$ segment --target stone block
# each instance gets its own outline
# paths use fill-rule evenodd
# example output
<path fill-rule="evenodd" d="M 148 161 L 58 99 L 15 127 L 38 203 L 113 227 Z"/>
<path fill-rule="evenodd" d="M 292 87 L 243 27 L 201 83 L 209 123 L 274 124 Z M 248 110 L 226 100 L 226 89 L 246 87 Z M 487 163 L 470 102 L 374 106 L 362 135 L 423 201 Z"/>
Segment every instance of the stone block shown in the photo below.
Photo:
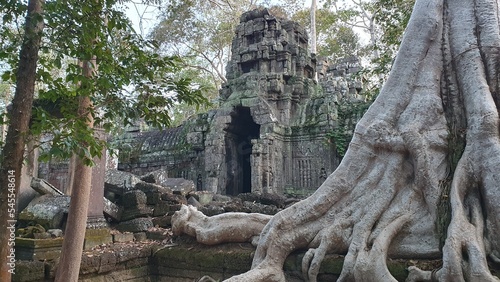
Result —
<path fill-rule="evenodd" d="M 146 232 L 136 232 L 138 233 L 134 233 L 134 237 L 135 241 L 139 242 L 147 240 Z"/>
<path fill-rule="evenodd" d="M 142 180 L 149 183 L 161 184 L 161 182 L 165 179 L 169 178 L 168 173 L 169 172 L 165 169 L 159 169 L 161 170 L 156 170 L 148 173 L 140 178 Z"/>
<path fill-rule="evenodd" d="M 122 216 L 123 208 L 115 204 L 109 200 L 107 198 L 103 197 L 103 202 L 104 204 L 103 209 L 104 215 L 105 215 L 110 218 L 114 221 L 120 221 Z"/>
<path fill-rule="evenodd" d="M 152 221 L 154 226 L 157 227 L 168 228 L 171 226 L 171 222 L 172 216 L 170 215 L 163 215 L 165 216 L 157 217 L 153 218 Z"/>
<path fill-rule="evenodd" d="M 195 185 L 193 181 L 192 180 L 188 180 L 181 178 L 169 178 L 160 185 L 170 188 L 173 192 L 177 194 L 184 195 L 184 196 L 193 191 L 195 191 Z"/>
<path fill-rule="evenodd" d="M 27 261 L 17 260 L 16 262 L 15 273 L 12 277 L 12 282 L 17 282 L 38 281 L 45 281 L 45 264 L 40 261 Z"/>
<path fill-rule="evenodd" d="M 185 196 L 176 194 L 162 194 L 161 196 L 161 200 L 164 201 L 165 201 L 169 204 L 187 204 L 187 200 Z"/>
<path fill-rule="evenodd" d="M 107 244 L 109 244 L 113 242 L 112 236 L 110 233 L 110 229 L 106 228 L 101 228 L 97 229 L 87 229 L 85 233 L 84 248 L 86 250 L 88 250 L 100 245 Z"/>
<path fill-rule="evenodd" d="M 42 195 L 43 195 L 47 194 L 55 196 L 60 195 L 64 195 L 64 193 L 59 190 L 51 184 L 46 181 L 46 180 L 38 178 L 33 178 L 32 177 L 30 186 L 36 191 Z"/>
<path fill-rule="evenodd" d="M 116 266 L 117 258 L 116 259 L 117 254 L 116 253 L 108 252 L 103 252 L 100 256 L 100 267 L 99 265 L 98 273 L 105 273 L 115 271 L 117 270 L 117 264 Z M 132 241 L 133 239 L 133 234 L 129 234 L 132 236 Z"/>
<path fill-rule="evenodd" d="M 116 233 L 118 234 L 113 234 L 113 242 L 116 243 L 120 243 L 134 241 L 134 234 L 132 233 Z"/>
<path fill-rule="evenodd" d="M 145 193 L 152 192 L 167 193 L 171 193 L 172 191 L 171 189 L 162 184 L 161 183 L 167 183 L 169 181 L 163 180 L 161 181 L 163 182 L 159 183 L 156 183 L 140 182 L 136 184 L 135 189 L 145 192 Z"/>
<path fill-rule="evenodd" d="M 142 191 L 138 190 L 134 190 L 124 194 L 122 200 L 122 205 L 124 208 L 128 208 L 141 207 L 145 206 L 147 201 L 147 197 L 145 193 Z"/>
<path fill-rule="evenodd" d="M 161 216 L 166 215 L 170 210 L 170 208 L 167 202 L 162 201 L 155 205 L 153 213 L 153 216 L 158 217 L 156 216 Z"/>
<path fill-rule="evenodd" d="M 47 194 L 36 198 L 19 214 L 19 221 L 26 223 L 38 223 L 46 229 L 58 229 L 62 228 L 63 223 L 64 215 L 68 213 L 70 198 L 69 196 L 60 196 L 62 195 L 55 196 Z"/>
<path fill-rule="evenodd" d="M 263 31 L 265 27 L 265 19 L 263 18 L 257 18 L 253 20 L 253 30 L 256 31 Z"/>
<path fill-rule="evenodd" d="M 132 208 L 124 209 L 122 214 L 121 217 L 121 221 L 125 221 L 136 218 L 146 217 L 153 214 L 153 208 L 152 208 L 148 206 L 143 206 L 139 207 L 136 207 Z"/>
<path fill-rule="evenodd" d="M 190 205 L 194 207 L 199 208 L 203 206 L 196 198 L 197 197 L 189 197 L 187 201 L 188 205 Z"/>
<path fill-rule="evenodd" d="M 37 260 L 41 261 L 48 260 L 52 260 L 60 257 L 63 239 L 59 237 L 60 238 L 48 239 L 42 239 L 20 238 L 16 238 L 15 242 L 16 242 L 15 250 L 16 252 L 16 259 L 21 260 Z"/>
<path fill-rule="evenodd" d="M 254 106 L 259 104 L 260 100 L 261 99 L 254 97 L 256 98 L 249 98 L 241 99 L 242 106 L 245 107 L 254 107 Z"/>
<path fill-rule="evenodd" d="M 248 36 L 249 36 L 253 34 L 254 31 L 253 26 L 253 20 L 252 20 L 245 22 L 245 34 L 243 35 Z"/>
<path fill-rule="evenodd" d="M 149 218 L 138 218 L 134 219 L 122 222 L 119 223 L 116 228 L 120 231 L 123 232 L 141 232 L 146 231 L 153 226 L 152 220 Z"/>
<path fill-rule="evenodd" d="M 203 141 L 204 141 L 203 136 L 203 132 L 191 132 L 186 135 L 187 140 L 187 143 L 191 145 L 193 150 L 202 150 L 204 146 Z"/>
<path fill-rule="evenodd" d="M 161 231 L 162 230 L 158 231 L 147 231 L 146 233 L 147 239 L 154 240 L 164 240 L 168 238 L 170 236 L 167 234 L 165 234 L 165 231 Z"/>
<path fill-rule="evenodd" d="M 158 192 L 145 192 L 147 197 L 147 205 L 155 205 L 159 203 L 161 201 L 161 197 L 162 193 Z"/>
<path fill-rule="evenodd" d="M 133 189 L 137 183 L 141 181 L 139 177 L 131 173 L 122 171 L 114 170 L 107 170 L 105 177 L 105 190 L 121 195 Z"/>

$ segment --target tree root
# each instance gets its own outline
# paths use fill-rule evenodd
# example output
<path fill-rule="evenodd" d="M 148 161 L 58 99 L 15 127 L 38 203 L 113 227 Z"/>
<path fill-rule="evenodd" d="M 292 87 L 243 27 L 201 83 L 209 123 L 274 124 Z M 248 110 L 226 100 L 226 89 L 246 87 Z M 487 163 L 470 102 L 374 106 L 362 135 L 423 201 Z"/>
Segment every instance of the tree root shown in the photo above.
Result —
<path fill-rule="evenodd" d="M 174 235 L 186 234 L 195 237 L 198 242 L 209 245 L 219 244 L 223 242 L 252 242 L 252 239 L 260 234 L 263 228 L 273 216 L 254 213 L 249 214 L 245 213 L 226 213 L 210 217 L 209 218 L 192 206 L 182 205 L 181 209 L 174 214 L 172 218 L 172 230 Z"/>
<path fill-rule="evenodd" d="M 448 228 L 448 235 L 443 250 L 443 267 L 435 272 L 423 271 L 415 267 L 410 267 L 407 282 L 422 281 L 447 281 L 498 282 L 500 279 L 492 275 L 488 267 L 487 258 L 492 249 L 486 248 L 484 232 L 486 219 L 483 209 L 488 199 L 483 197 L 484 191 L 490 189 L 497 189 L 498 182 L 492 187 L 480 187 L 480 183 L 489 183 L 475 173 L 487 168 L 477 164 L 492 165 L 482 156 L 471 156 L 472 152 L 478 152 L 467 148 L 455 172 L 450 197 L 453 212 L 451 222 Z M 500 155 L 500 145 L 495 145 L 498 154 L 496 156 Z M 493 211 L 485 210 L 491 214 L 498 214 L 498 211 Z M 491 238 L 497 241 L 498 238 Z M 479 159 L 484 159 L 480 163 Z"/>

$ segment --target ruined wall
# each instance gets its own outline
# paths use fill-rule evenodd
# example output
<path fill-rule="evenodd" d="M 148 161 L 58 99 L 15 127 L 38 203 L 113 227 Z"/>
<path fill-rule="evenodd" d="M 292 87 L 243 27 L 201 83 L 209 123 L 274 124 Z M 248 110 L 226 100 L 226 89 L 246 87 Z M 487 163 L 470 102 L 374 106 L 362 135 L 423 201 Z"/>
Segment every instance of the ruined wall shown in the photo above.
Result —
<path fill-rule="evenodd" d="M 178 127 L 164 130 L 144 131 L 131 131 L 114 140 L 114 145 L 119 149 L 118 166 L 118 170 L 128 171 L 138 175 L 143 175 L 156 170 L 166 170 L 169 177 L 176 178 L 182 178 L 193 180 L 196 185 L 198 190 L 203 190 L 203 179 L 206 178 L 204 168 L 204 146 L 205 135 L 208 128 L 209 122 L 212 117 L 213 113 L 204 113 Z"/>

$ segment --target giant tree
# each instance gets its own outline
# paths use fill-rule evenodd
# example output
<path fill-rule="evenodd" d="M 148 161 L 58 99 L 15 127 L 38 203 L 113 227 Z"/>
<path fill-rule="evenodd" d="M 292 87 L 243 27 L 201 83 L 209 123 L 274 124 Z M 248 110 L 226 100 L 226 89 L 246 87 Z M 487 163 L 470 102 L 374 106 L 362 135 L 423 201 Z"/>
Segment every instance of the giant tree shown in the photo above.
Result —
<path fill-rule="evenodd" d="M 500 124 L 499 115 L 500 103 L 498 66 L 500 49 L 499 4 L 498 0 L 417 0 L 401 45 L 388 79 L 377 98 L 357 125 L 353 138 L 342 162 L 313 195 L 269 218 L 257 220 L 254 215 L 248 217 L 248 226 L 253 226 L 253 232 L 248 232 L 241 215 L 226 214 L 213 219 L 219 228 L 210 227 L 211 218 L 200 220 L 201 216 L 195 209 L 185 208 L 175 216 L 173 223 L 176 233 L 187 231 L 203 241 L 209 238 L 204 235 L 210 232 L 211 243 L 249 239 L 248 233 L 256 235 L 263 220 L 268 221 L 261 231 L 251 270 L 246 273 L 232 277 L 228 281 L 284 281 L 283 264 L 286 258 L 293 250 L 308 248 L 303 260 L 303 271 L 308 281 L 315 281 L 322 261 L 327 253 L 346 254 L 339 281 L 396 281 L 387 269 L 386 261 L 387 257 L 414 258 L 436 258 L 442 255 L 443 267 L 433 272 L 422 271 L 411 267 L 408 281 L 499 281 L 488 269 L 488 260 L 500 261 L 500 172 Z M 230 228 L 232 216 L 237 218 L 244 238 L 233 238 L 239 234 Z"/>

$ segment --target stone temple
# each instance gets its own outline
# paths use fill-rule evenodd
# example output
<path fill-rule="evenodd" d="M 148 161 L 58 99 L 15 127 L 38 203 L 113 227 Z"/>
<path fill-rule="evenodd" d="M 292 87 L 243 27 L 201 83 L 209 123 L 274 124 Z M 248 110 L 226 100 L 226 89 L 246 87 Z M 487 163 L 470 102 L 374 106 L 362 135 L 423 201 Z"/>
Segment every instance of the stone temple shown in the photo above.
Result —
<path fill-rule="evenodd" d="M 197 189 L 227 195 L 251 192 L 262 192 L 299 195 L 311 194 L 339 164 L 335 146 L 326 136 L 337 126 L 337 107 L 340 100 L 360 101 L 365 98 L 359 94 L 362 84 L 348 75 L 360 70 L 356 59 L 345 60 L 337 65 L 329 65 L 309 52 L 306 30 L 295 22 L 275 17 L 266 9 L 259 9 L 242 14 L 232 42 L 232 57 L 226 68 L 227 82 L 220 91 L 220 105 L 217 109 L 194 117 L 179 127 L 160 131 L 147 131 L 131 130 L 116 141 L 120 152 L 118 169 L 141 175 L 159 169 L 166 169 L 170 177 L 180 177 L 194 181 Z"/>

